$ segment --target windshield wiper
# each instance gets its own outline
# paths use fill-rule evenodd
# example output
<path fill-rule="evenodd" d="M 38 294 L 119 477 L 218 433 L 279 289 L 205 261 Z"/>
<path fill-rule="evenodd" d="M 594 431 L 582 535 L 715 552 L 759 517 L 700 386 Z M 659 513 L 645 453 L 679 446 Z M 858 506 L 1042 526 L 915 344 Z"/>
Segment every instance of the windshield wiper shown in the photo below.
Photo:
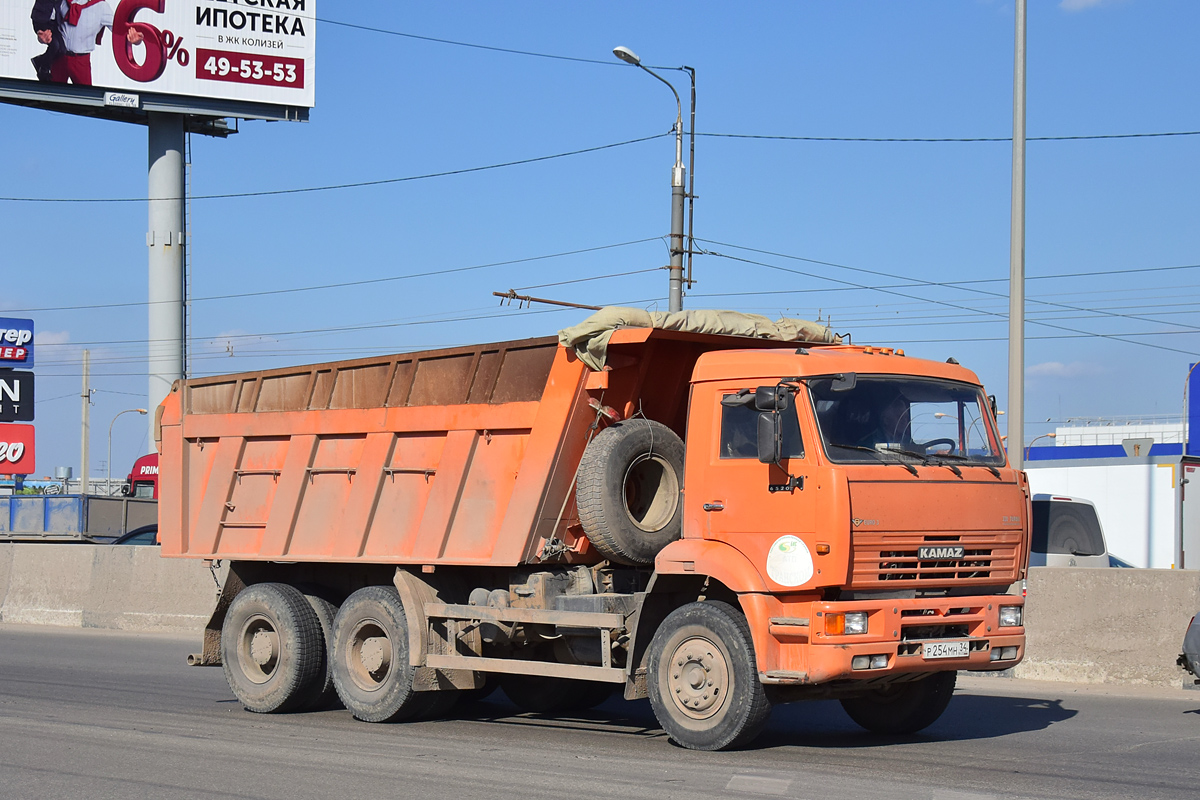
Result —
<path fill-rule="evenodd" d="M 940 453 L 932 455 L 932 458 L 939 459 L 952 459 L 960 461 L 970 462 L 970 457 L 959 454 L 949 453 Z M 967 464 L 969 466 L 983 467 L 992 473 L 997 479 L 1001 479 L 1001 474 L 994 466 L 987 464 L 981 464 L 972 462 Z"/>
<path fill-rule="evenodd" d="M 890 452 L 906 453 L 906 451 L 880 450 L 863 446 L 831 443 L 830 446 L 839 448 L 866 452 L 874 455 L 885 463 L 895 464 L 904 467 L 914 476 L 918 476 L 918 472 L 911 464 L 901 461 L 886 461 L 881 457 Z M 919 457 L 919 454 L 910 454 Z"/>

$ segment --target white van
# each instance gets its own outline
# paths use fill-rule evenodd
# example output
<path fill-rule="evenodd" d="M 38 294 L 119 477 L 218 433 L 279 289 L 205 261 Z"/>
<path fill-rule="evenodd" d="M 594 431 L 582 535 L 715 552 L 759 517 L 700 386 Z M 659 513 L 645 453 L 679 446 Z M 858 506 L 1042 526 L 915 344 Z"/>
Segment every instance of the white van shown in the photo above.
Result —
<path fill-rule="evenodd" d="M 1063 495 L 1035 494 L 1032 499 L 1032 539 L 1029 566 L 1072 567 L 1108 567 L 1112 566 L 1099 520 L 1093 502 L 1084 499 Z"/>

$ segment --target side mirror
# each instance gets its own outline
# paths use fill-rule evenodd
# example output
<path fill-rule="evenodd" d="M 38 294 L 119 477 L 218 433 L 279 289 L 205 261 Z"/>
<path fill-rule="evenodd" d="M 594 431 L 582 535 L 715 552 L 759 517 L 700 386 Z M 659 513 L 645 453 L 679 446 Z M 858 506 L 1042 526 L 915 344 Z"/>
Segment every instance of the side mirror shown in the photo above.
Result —
<path fill-rule="evenodd" d="M 777 413 L 766 412 L 759 414 L 757 424 L 757 454 L 759 462 L 770 464 L 779 464 L 782 460 L 782 417 Z"/>
<path fill-rule="evenodd" d="M 755 391 L 754 402 L 756 410 L 766 412 L 784 411 L 790 407 L 791 391 L 785 386 L 758 386 Z"/>
<path fill-rule="evenodd" d="M 856 387 L 857 379 L 857 374 L 853 372 L 847 372 L 834 375 L 830 389 L 834 392 L 842 392 L 851 390 Z"/>
<path fill-rule="evenodd" d="M 993 419 L 998 419 L 998 409 L 997 400 L 995 395 L 989 395 L 988 399 L 993 417 Z"/>

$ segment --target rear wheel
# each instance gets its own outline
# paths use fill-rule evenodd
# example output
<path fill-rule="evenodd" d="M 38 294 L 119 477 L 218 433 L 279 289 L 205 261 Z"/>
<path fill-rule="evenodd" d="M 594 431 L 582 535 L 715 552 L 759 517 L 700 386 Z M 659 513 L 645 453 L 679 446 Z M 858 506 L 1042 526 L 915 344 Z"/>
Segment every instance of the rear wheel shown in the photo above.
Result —
<path fill-rule="evenodd" d="M 413 689 L 414 668 L 409 663 L 408 631 L 403 607 L 398 593 L 393 587 L 373 586 L 355 591 L 340 607 L 333 625 L 332 678 L 338 695 L 347 709 L 358 719 L 369 722 L 391 722 L 415 718 L 432 711 L 436 692 L 417 693 Z"/>
<path fill-rule="evenodd" d="M 321 628 L 317 615 L 299 590 L 289 585 L 277 583 L 262 583 L 249 586 L 237 595 L 230 607 L 222 628 L 221 643 L 222 665 L 231 690 L 246 709 L 258 713 L 284 712 L 299 708 L 311 698 L 319 685 L 324 658 Z"/>
<path fill-rule="evenodd" d="M 872 732 L 884 734 L 907 734 L 919 731 L 929 726 L 941 716 L 950 702 L 956 683 L 956 672 L 940 672 L 918 681 L 897 684 L 853 698 L 842 699 L 841 703 L 848 715 L 860 726 Z"/>
<path fill-rule="evenodd" d="M 758 677 L 750 631 L 744 614 L 724 602 L 710 601 L 688 604 L 672 612 L 657 630 L 648 650 L 648 693 L 656 718 L 673 740 L 684 747 L 697 750 L 727 750 L 748 745 L 760 734 L 770 714 L 770 703 Z"/>

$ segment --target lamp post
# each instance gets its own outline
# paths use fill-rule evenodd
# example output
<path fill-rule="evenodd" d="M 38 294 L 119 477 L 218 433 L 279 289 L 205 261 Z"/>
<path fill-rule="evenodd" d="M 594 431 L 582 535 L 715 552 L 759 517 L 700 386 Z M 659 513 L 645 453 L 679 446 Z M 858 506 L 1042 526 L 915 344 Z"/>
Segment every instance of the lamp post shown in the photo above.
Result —
<path fill-rule="evenodd" d="M 682 310 L 683 261 L 684 245 L 684 209 L 686 169 L 683 163 L 682 110 L 681 100 L 678 93 L 670 82 L 642 64 L 640 59 L 633 51 L 623 46 L 617 46 L 612 52 L 619 59 L 643 70 L 666 85 L 672 92 L 677 102 L 677 119 L 675 124 L 676 142 L 676 157 L 672 172 L 672 191 L 670 247 L 669 310 L 673 312 Z"/>
<path fill-rule="evenodd" d="M 1034 443 L 1042 438 L 1048 438 L 1052 439 L 1056 438 L 1056 433 L 1047 433 L 1035 437 L 1025 449 L 1025 461 L 1029 460 L 1029 456 Z"/>
<path fill-rule="evenodd" d="M 107 465 L 106 494 L 111 496 L 111 452 L 112 434 L 113 426 L 117 418 L 126 413 L 130 413 L 135 412 L 141 415 L 147 415 L 147 410 L 143 408 L 136 408 L 124 410 L 115 415 L 110 424 L 108 435 L 108 458 Z"/>

